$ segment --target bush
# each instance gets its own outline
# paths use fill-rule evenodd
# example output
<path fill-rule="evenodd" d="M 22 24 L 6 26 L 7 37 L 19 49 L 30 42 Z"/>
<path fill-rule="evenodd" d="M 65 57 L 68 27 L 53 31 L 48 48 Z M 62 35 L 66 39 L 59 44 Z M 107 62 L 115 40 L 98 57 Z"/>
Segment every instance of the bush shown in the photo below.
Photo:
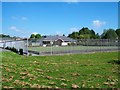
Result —
<path fill-rule="evenodd" d="M 12 51 L 12 48 L 10 46 L 9 49 L 10 50 Z"/>
<path fill-rule="evenodd" d="M 23 49 L 19 49 L 20 56 L 21 55 L 23 55 Z"/>
<path fill-rule="evenodd" d="M 18 49 L 17 48 L 15 52 L 18 53 L 19 53 Z"/>
<path fill-rule="evenodd" d="M 12 46 L 11 51 L 15 52 L 15 48 L 13 47 Z"/>
<path fill-rule="evenodd" d="M 9 50 L 9 49 L 8 45 L 5 49 Z"/>
<path fill-rule="evenodd" d="M 29 56 L 32 56 L 32 53 L 30 53 Z"/>
<path fill-rule="evenodd" d="M 20 53 L 18 54 L 23 55 L 23 49 L 19 49 L 19 50 L 13 47 L 8 47 L 8 45 L 5 49 L 12 51 L 16 53 Z"/>

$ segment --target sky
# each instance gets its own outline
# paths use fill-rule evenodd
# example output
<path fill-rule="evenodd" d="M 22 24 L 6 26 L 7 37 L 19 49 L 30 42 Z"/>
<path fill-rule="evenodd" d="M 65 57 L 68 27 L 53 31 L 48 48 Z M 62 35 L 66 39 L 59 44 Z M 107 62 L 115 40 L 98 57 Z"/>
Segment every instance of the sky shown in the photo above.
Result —
<path fill-rule="evenodd" d="M 3 2 L 119 2 L 119 0 L 0 0 Z"/>
<path fill-rule="evenodd" d="M 55 34 L 61 35 L 65 34 L 66 36 L 74 31 L 78 31 L 83 27 L 88 27 L 89 29 L 93 29 L 95 32 L 100 34 L 102 33 L 104 29 L 108 29 L 110 28 L 117 29 L 118 27 L 118 3 L 116 2 L 2 2 L 2 32 L 0 32 L 0 33 L 7 34 L 12 35 L 10 36 L 29 37 L 33 32 L 34 34 L 38 33 L 42 35 L 57 35 Z"/>

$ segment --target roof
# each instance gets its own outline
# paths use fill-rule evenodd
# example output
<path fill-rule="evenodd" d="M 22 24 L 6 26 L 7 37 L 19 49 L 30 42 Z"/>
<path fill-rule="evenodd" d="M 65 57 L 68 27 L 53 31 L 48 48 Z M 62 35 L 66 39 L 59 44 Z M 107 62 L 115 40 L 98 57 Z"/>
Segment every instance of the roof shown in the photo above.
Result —
<path fill-rule="evenodd" d="M 0 38 L 0 41 L 14 41 L 16 39 L 5 37 L 4 38 Z"/>
<path fill-rule="evenodd" d="M 73 42 L 77 41 L 73 39 L 65 36 L 61 36 L 55 35 L 57 36 L 45 36 L 40 39 L 32 39 L 29 41 L 33 42 L 37 42 L 50 41 L 57 41 L 58 39 L 62 39 L 60 40 L 69 42 Z"/>
<path fill-rule="evenodd" d="M 69 38 L 65 36 L 59 36 L 55 35 L 57 36 L 47 36 L 42 40 L 45 41 L 55 41 L 59 39 L 61 39 L 63 41 L 76 41 L 73 39 Z"/>

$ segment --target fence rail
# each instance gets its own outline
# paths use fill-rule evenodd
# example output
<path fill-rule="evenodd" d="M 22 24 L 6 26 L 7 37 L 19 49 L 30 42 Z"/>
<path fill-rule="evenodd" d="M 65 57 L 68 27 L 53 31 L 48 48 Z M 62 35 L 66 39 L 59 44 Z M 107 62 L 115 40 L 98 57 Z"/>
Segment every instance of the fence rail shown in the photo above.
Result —
<path fill-rule="evenodd" d="M 44 47 L 40 44 L 38 43 L 40 42 L 34 42 L 34 44 L 30 44 L 29 49 L 31 52 L 32 50 L 34 54 L 34 51 L 36 51 L 38 55 L 48 55 L 63 54 L 68 54 L 83 53 L 98 52 L 113 51 L 117 50 L 118 52 L 119 48 L 118 49 L 119 45 L 120 47 L 119 40 L 102 39 L 79 39 L 77 40 L 76 41 L 76 42 L 67 43 L 69 44 L 66 46 L 50 45 L 49 45 L 45 47 Z"/>
<path fill-rule="evenodd" d="M 119 50 L 120 43 L 119 40 L 102 39 L 77 39 L 79 40 L 75 40 L 75 42 L 68 42 L 68 45 L 64 46 L 54 45 L 52 44 L 45 47 L 44 47 L 42 43 L 38 41 L 34 42 L 36 41 L 33 42 L 29 40 L 28 45 L 28 49 L 27 46 L 27 40 L 21 41 L 14 41 L 4 42 L 0 42 L 0 47 L 4 47 L 2 48 L 9 47 L 13 47 L 18 49 L 22 48 L 24 52 L 28 52 L 27 51 L 32 54 L 41 55 L 48 55 L 63 54 L 68 54 L 83 53 L 95 52 L 99 52 L 102 51 L 100 52 L 108 51 Z"/>

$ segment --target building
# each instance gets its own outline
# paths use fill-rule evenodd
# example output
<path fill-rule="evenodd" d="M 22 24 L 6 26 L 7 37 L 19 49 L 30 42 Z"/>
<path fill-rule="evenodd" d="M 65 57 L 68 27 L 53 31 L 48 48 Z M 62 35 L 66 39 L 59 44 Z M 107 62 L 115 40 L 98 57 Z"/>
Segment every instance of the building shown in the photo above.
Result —
<path fill-rule="evenodd" d="M 73 43 L 77 42 L 73 39 L 69 38 L 65 36 L 60 36 L 56 35 L 54 36 L 45 36 L 40 39 L 33 41 L 32 39 L 32 43 L 29 45 L 36 46 L 52 46 L 50 45 L 55 46 L 66 46 L 71 43 Z"/>
<path fill-rule="evenodd" d="M 43 46 L 44 44 L 48 45 L 52 45 L 65 46 L 72 42 L 76 41 L 72 39 L 65 36 L 61 36 L 55 35 L 57 36 L 46 36 L 43 40 Z"/>

